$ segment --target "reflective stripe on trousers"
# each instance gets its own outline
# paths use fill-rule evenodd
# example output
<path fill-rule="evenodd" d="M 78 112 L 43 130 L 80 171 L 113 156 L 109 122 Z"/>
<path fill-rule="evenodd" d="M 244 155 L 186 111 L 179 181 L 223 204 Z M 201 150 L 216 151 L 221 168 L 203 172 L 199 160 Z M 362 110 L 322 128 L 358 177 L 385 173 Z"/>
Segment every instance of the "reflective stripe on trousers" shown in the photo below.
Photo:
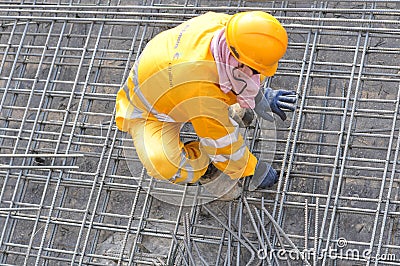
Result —
<path fill-rule="evenodd" d="M 171 181 L 173 183 L 180 184 L 184 184 L 193 183 L 194 177 L 194 170 L 190 163 L 189 163 L 185 153 L 183 149 L 182 151 L 181 156 L 181 161 L 179 167 L 179 168 L 175 176 L 168 181 Z M 187 171 L 188 174 L 185 180 L 183 180 L 176 182 L 176 181 L 181 175 L 181 171 L 182 169 L 186 171 Z"/>

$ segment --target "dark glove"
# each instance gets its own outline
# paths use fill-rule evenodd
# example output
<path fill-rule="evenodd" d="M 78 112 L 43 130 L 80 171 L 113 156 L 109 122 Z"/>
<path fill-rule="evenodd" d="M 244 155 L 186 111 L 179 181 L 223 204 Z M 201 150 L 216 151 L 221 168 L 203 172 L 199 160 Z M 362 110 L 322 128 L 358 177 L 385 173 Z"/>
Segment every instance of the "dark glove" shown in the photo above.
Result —
<path fill-rule="evenodd" d="M 271 187 L 277 182 L 279 178 L 277 173 L 276 170 L 271 167 L 268 163 L 259 161 L 257 164 L 254 175 L 250 177 L 249 188 L 250 191 L 253 191 L 257 189 L 263 189 Z"/>
<path fill-rule="evenodd" d="M 292 111 L 296 109 L 295 103 L 296 103 L 295 91 L 279 90 L 275 91 L 270 88 L 266 88 L 263 96 L 261 89 L 255 98 L 255 106 L 254 111 L 262 118 L 272 122 L 274 118 L 268 113 L 269 109 L 280 117 L 283 121 L 287 119 L 285 112 L 281 109 L 286 109 Z"/>

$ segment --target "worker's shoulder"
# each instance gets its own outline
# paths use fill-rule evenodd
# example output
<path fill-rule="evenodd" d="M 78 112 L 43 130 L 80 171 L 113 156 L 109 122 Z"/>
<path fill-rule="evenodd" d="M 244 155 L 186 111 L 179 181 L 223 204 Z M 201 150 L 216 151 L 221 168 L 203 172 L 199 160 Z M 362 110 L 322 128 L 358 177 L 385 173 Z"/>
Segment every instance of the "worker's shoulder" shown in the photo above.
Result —
<path fill-rule="evenodd" d="M 223 13 L 209 11 L 209 12 L 202 14 L 188 21 L 189 23 L 198 22 L 202 21 L 205 25 L 210 24 L 215 24 L 226 25 L 227 21 L 230 19 L 231 15 Z"/>
<path fill-rule="evenodd" d="M 198 16 L 201 17 L 209 17 L 217 19 L 228 19 L 233 15 L 230 15 L 225 13 L 209 11 L 201 15 Z"/>

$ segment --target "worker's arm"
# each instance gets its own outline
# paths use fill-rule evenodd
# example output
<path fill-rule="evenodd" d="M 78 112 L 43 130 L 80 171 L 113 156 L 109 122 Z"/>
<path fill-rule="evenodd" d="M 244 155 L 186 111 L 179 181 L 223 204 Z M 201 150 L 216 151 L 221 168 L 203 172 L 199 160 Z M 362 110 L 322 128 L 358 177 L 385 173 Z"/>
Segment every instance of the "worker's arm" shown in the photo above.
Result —
<path fill-rule="evenodd" d="M 253 175 L 257 161 L 256 157 L 250 152 L 239 132 L 239 125 L 229 117 L 228 110 L 229 105 L 224 97 L 225 96 L 212 87 L 216 85 L 211 85 L 202 87 L 202 92 L 208 90 L 210 94 L 192 98 L 187 101 L 185 108 L 190 108 L 197 111 L 192 115 L 190 120 L 196 132 L 200 139 L 201 147 L 202 151 L 206 152 L 212 163 L 219 169 L 234 179 L 243 177 Z"/>

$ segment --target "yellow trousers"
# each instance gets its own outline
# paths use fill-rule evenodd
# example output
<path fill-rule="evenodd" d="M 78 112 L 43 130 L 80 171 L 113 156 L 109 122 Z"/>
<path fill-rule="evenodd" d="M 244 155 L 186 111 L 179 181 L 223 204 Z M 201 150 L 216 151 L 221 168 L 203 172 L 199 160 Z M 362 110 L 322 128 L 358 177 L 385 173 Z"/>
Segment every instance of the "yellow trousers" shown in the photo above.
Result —
<path fill-rule="evenodd" d="M 180 135 L 181 123 L 175 123 L 161 122 L 154 119 L 143 119 L 139 118 L 131 120 L 129 133 L 131 134 L 136 151 L 148 174 L 153 177 L 158 179 L 167 180 L 177 184 L 184 183 L 195 183 L 205 172 L 209 163 L 209 156 L 201 149 L 198 141 L 191 142 L 184 145 L 180 139 Z"/>

